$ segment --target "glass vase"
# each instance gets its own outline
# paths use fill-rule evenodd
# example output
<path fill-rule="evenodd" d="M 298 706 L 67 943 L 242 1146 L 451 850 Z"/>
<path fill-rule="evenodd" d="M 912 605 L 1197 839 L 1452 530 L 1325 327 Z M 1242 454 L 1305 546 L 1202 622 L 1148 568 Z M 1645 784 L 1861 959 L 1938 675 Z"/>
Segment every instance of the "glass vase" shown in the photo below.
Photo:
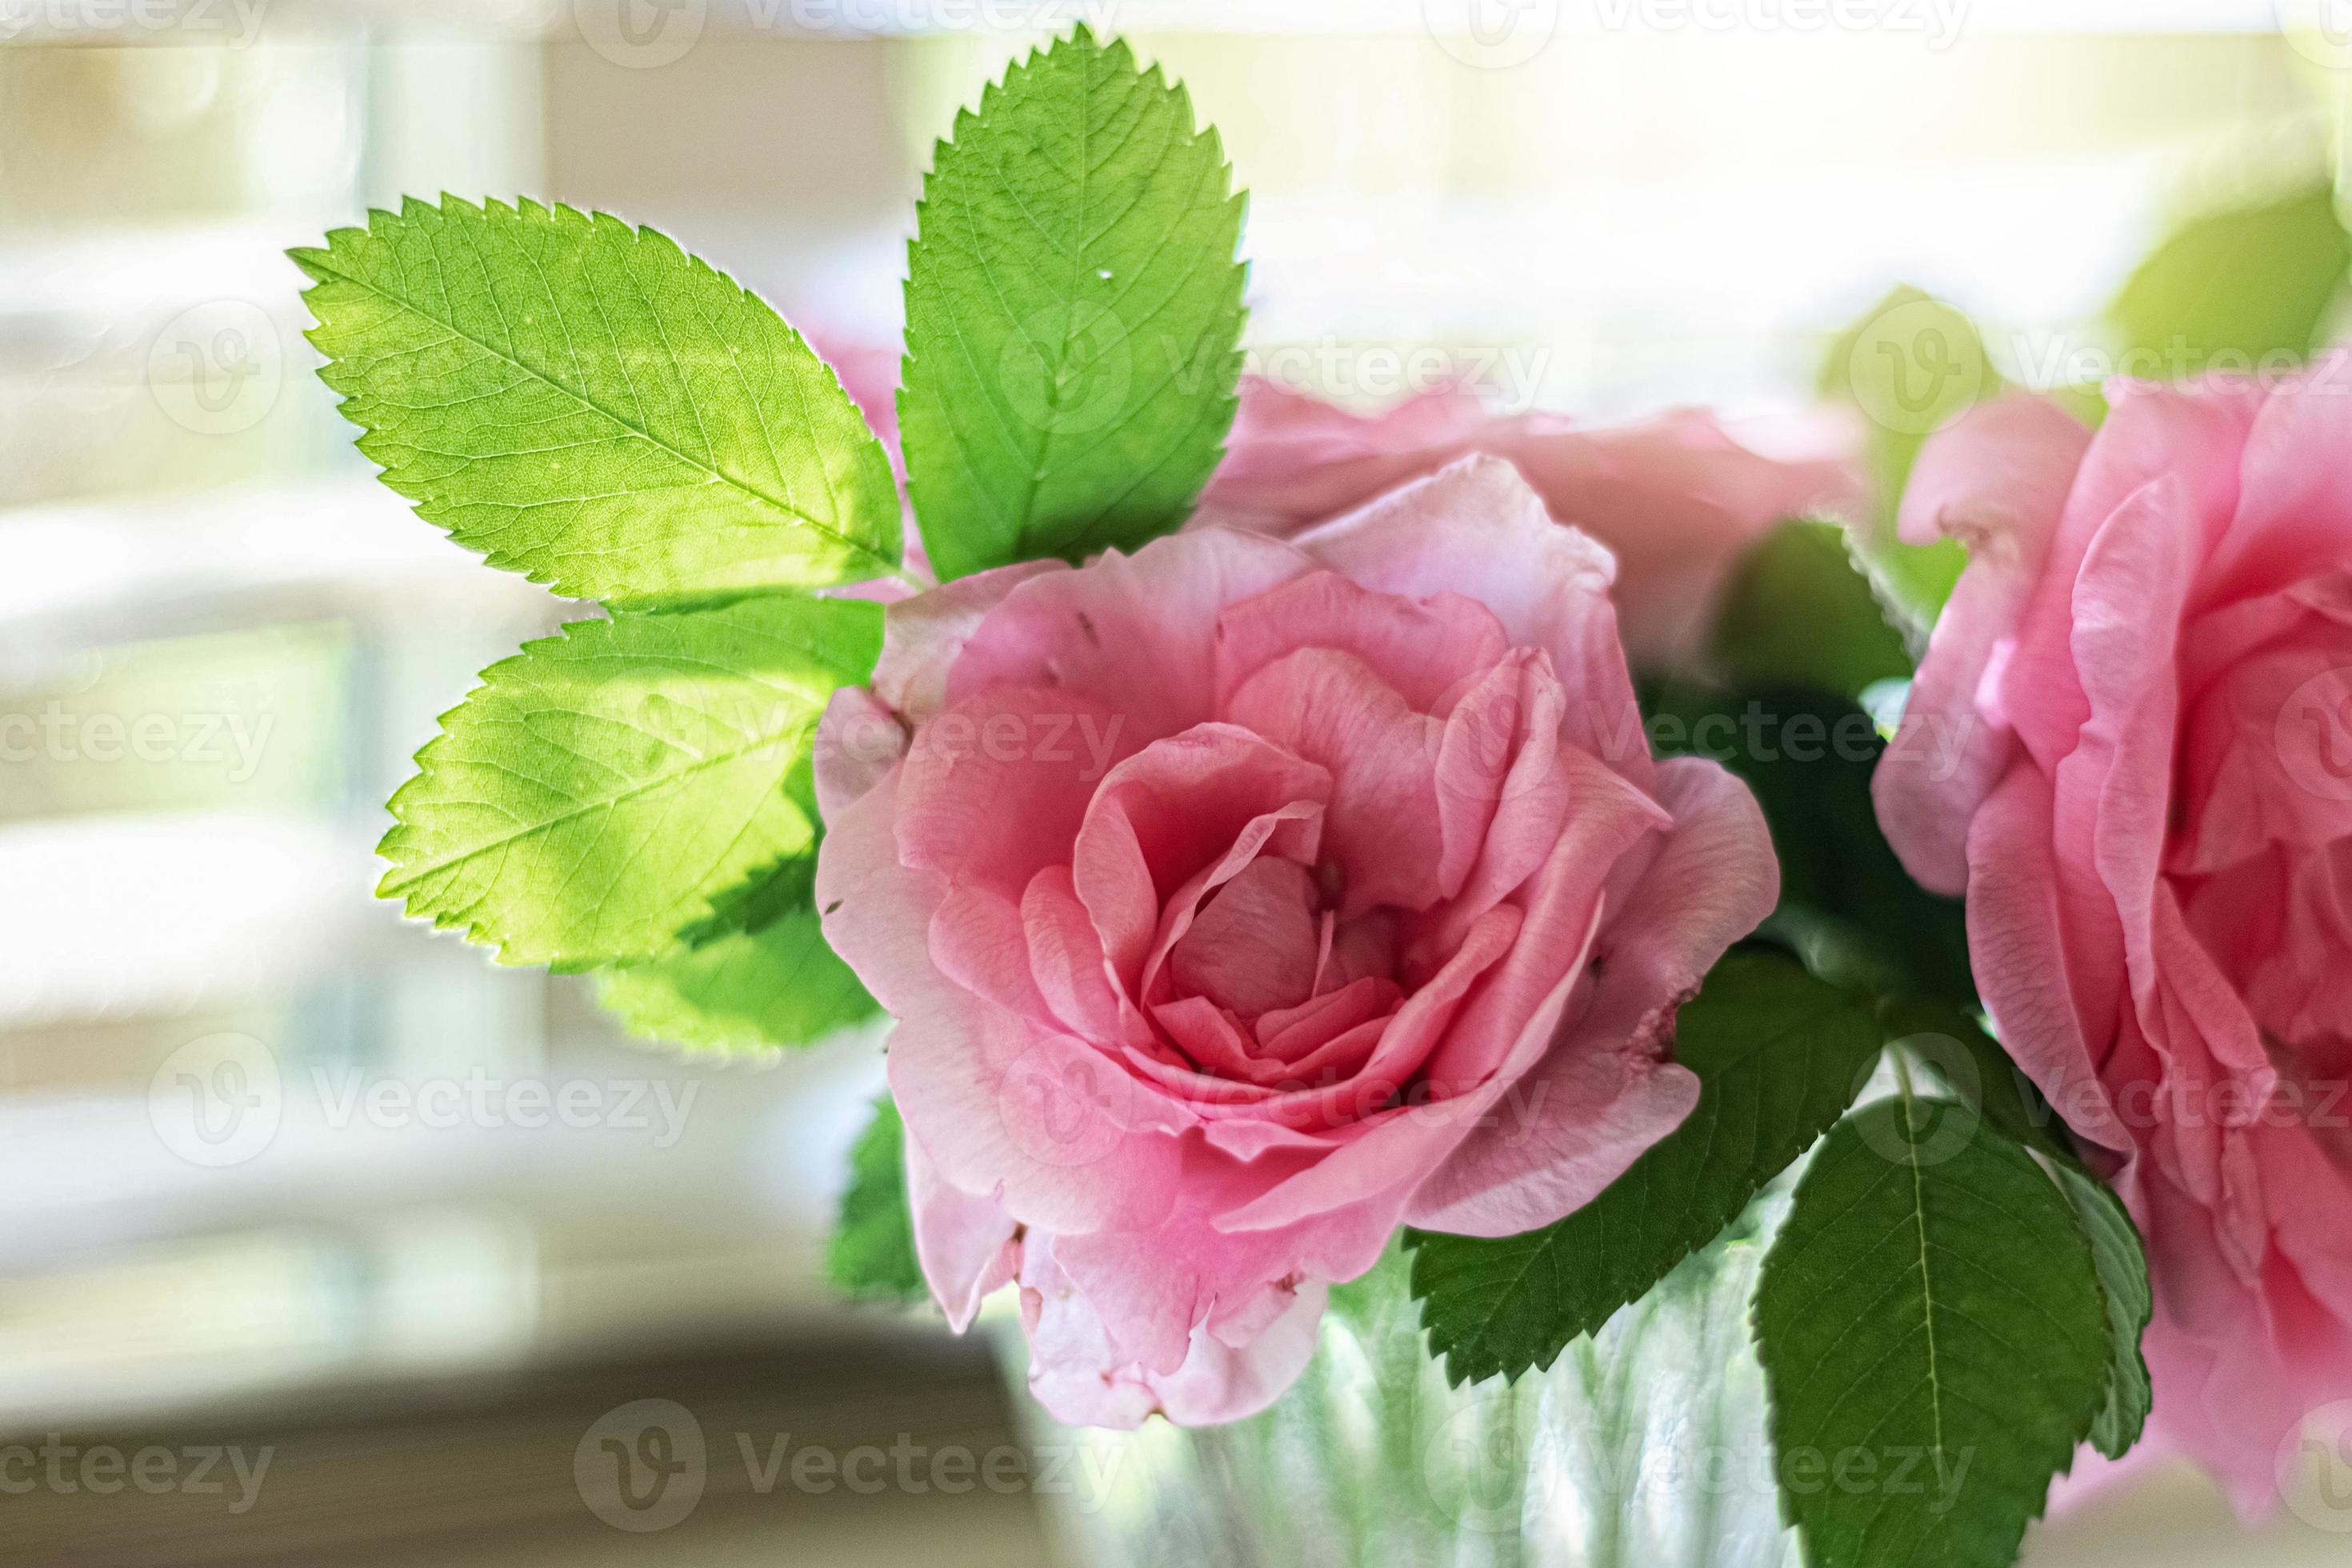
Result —
<path fill-rule="evenodd" d="M 1397 1248 L 1367 1278 L 1335 1291 L 1316 1356 L 1293 1389 L 1265 1414 L 1226 1426 L 1184 1429 L 1155 1418 L 1132 1434 L 1058 1428 L 1022 1393 L 1039 1451 L 1060 1458 L 1042 1489 L 1065 1563 L 1089 1568 L 1797 1568 L 1796 1543 L 1777 1515 L 1762 1373 L 1750 1347 L 1747 1312 L 1758 1267 L 1787 1199 L 1770 1193 L 1719 1238 L 1593 1334 L 1573 1341 L 1546 1370 L 1454 1389 L 1425 1351 L 1407 1283 L 1410 1258 Z"/>

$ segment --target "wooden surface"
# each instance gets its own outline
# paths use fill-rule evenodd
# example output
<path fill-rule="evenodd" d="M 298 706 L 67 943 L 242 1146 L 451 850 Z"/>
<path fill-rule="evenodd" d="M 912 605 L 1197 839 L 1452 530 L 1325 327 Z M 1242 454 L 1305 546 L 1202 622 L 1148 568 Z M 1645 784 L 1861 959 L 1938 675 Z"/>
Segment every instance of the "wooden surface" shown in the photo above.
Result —
<path fill-rule="evenodd" d="M 1030 1457 L 1010 1427 L 1005 1385 L 985 1342 L 881 1330 L 793 1343 L 716 1344 L 678 1359 L 529 1367 L 501 1376 L 356 1391 L 330 1405 L 292 1404 L 204 1413 L 173 1428 L 58 1432 L 69 1480 L 93 1448 L 188 1454 L 235 1445 L 249 1458 L 271 1452 L 248 1509 L 233 1512 L 242 1488 L 227 1463 L 216 1467 L 220 1493 L 64 1490 L 49 1483 L 0 1500 L 6 1562 L 21 1568 L 181 1568 L 185 1565 L 518 1568 L 786 1563 L 1033 1568 L 1048 1561 L 1034 1497 L 1018 1477 Z M 670 1401 L 694 1414 L 706 1450 L 699 1500 L 677 1522 L 646 1533 L 612 1527 L 592 1510 L 610 1493 L 583 1484 L 575 1461 L 585 1439 L 615 1409 L 646 1398 Z M 974 1475 L 997 1452 L 997 1482 L 950 1492 L 930 1483 L 937 1455 L 971 1454 Z M 49 1433 L 7 1434 L 37 1452 L 0 1476 L 31 1477 Z M 861 1448 L 855 1491 L 835 1468 Z M 795 1465 L 806 1449 L 831 1455 L 832 1465 Z M 958 1460 L 936 1473 L 961 1480 Z"/>

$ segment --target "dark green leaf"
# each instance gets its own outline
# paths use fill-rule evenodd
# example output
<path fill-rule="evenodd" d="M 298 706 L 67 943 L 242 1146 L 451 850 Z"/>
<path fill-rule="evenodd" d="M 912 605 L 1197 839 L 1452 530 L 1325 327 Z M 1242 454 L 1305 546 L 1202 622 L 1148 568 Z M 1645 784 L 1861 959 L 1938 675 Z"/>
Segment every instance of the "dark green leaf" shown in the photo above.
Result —
<path fill-rule="evenodd" d="M 1994 1128 L 2042 1158 L 2077 1213 L 2089 1243 L 2105 1299 L 2114 1349 L 2105 1403 L 2090 1438 L 2110 1458 L 2120 1458 L 2137 1440 L 2151 1408 L 2151 1386 L 2139 1345 L 2153 1308 L 2145 1257 L 2136 1227 L 2116 1194 L 2084 1169 L 2064 1125 L 2035 1086 L 1972 1016 L 1950 1005 L 1890 997 L 1880 1004 L 1880 1016 L 1890 1040 L 1933 1070 L 1957 1096 L 1978 1109 Z"/>
<path fill-rule="evenodd" d="M 2152 1292 L 2140 1236 L 2116 1193 L 2071 1162 L 2053 1161 L 2050 1166 L 2078 1216 L 2088 1239 L 2104 1295 L 2111 1340 L 2111 1360 L 2106 1393 L 2089 1440 L 2109 1459 L 2121 1458 L 2137 1443 L 2152 1408 L 2152 1383 L 2141 1349 L 2142 1337 L 2152 1318 Z"/>
<path fill-rule="evenodd" d="M 1795 947 L 1818 972 L 1845 983 L 1939 998 L 1973 1007 L 1976 1000 L 1961 903 L 1929 893 L 1910 879 L 1879 829 L 1870 793 L 1870 779 L 1885 743 L 1868 715 L 1850 702 L 1817 691 L 1762 689 L 1725 695 L 1669 689 L 1651 701 L 1652 731 L 1662 751 L 1714 757 L 1749 784 L 1764 811 L 1781 865 L 1783 898 L 1767 933 Z"/>
<path fill-rule="evenodd" d="M 1875 681 L 1909 678 L 1914 666 L 1901 634 L 1888 623 L 1870 580 L 1850 557 L 1848 529 L 1827 522 L 1797 521 L 1781 525 L 1748 552 L 1728 586 L 1717 614 L 1713 637 L 1714 659 L 1726 677 L 1738 686 L 1804 686 L 1855 698 Z"/>
<path fill-rule="evenodd" d="M 1889 1041 L 1902 1045 L 1937 1074 L 1957 1097 L 1978 1108 L 1997 1129 L 2021 1145 L 2053 1161 L 2075 1162 L 2077 1152 L 2060 1118 L 2032 1082 L 1983 1028 L 1972 1012 L 1954 1005 L 1910 997 L 1888 997 L 1880 1002 L 1880 1017 Z"/>
<path fill-rule="evenodd" d="M 1654 1146 L 1592 1203 L 1548 1227 L 1498 1239 L 1412 1232 L 1413 1291 L 1421 1300 L 1432 1352 L 1444 1356 L 1449 1378 L 1455 1384 L 1546 1367 L 1574 1338 L 1600 1328 L 1619 1308 L 1640 1298 L 1738 1216 L 1755 1193 L 1794 1161 L 1849 1106 L 1880 1047 L 1880 1032 L 1866 1001 L 1813 978 L 1790 959 L 1769 952 L 1741 952 L 1723 959 L 1677 1019 L 1674 1055 L 1702 1079 L 1702 1098 L 1684 1125 Z"/>
<path fill-rule="evenodd" d="M 2069 1202 L 2030 1154 L 1960 1106 L 1916 1099 L 1907 1091 L 1859 1110 L 1832 1131 L 1800 1183 L 1790 1215 L 1763 1268 L 1753 1318 L 1772 1404 L 1771 1428 L 1785 1508 L 1813 1568 L 2005 1568 L 2015 1561 L 2026 1525 L 2042 1510 L 2051 1478 L 2065 1470 L 2104 1403 L 2111 1354 L 2106 1311 L 2090 1247 Z"/>
<path fill-rule="evenodd" d="M 1214 131 L 1195 132 L 1188 94 L 1138 66 L 1125 43 L 1099 44 L 1083 28 L 1017 66 L 958 120 L 925 183 L 907 285 L 907 353 L 898 404 L 909 490 L 931 562 L 943 580 L 1016 560 L 1056 556 L 1076 560 L 1108 547 L 1131 548 L 1178 525 L 1218 459 L 1235 406 L 1244 270 L 1235 258 L 1243 207 Z"/>

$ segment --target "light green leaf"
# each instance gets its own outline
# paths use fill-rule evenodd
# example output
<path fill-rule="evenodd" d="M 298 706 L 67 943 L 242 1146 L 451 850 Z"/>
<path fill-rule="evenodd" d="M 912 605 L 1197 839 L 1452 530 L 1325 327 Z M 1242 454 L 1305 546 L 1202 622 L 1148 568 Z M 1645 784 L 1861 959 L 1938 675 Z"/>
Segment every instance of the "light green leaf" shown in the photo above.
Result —
<path fill-rule="evenodd" d="M 826 1259 L 827 1276 L 838 1289 L 854 1299 L 908 1303 L 924 1299 L 928 1291 L 915 1250 L 904 1175 L 903 1127 L 895 1105 L 887 1094 L 877 1100 L 873 1119 L 852 1151 L 849 1182 L 841 1199 L 838 1220 Z"/>
<path fill-rule="evenodd" d="M 2042 1511 L 2051 1478 L 2067 1468 L 2105 1400 L 2111 1351 L 2106 1312 L 2091 1251 L 2070 1205 L 2032 1156 L 1960 1106 L 1916 1099 L 1906 1089 L 1842 1121 L 1814 1155 L 1761 1276 L 1753 1319 L 1772 1405 L 1771 1428 L 1786 1515 L 1799 1527 L 1811 1568 L 2005 1568 L 2015 1561 L 2026 1525 Z"/>
<path fill-rule="evenodd" d="M 443 733 L 418 752 L 419 773 L 392 797 L 396 823 L 378 849 L 392 865 L 378 891 L 404 900 L 408 911 L 499 948 L 501 961 L 579 966 L 666 954 L 684 927 L 712 913 L 713 896 L 813 846 L 814 826 L 784 788 L 832 689 L 865 679 L 880 647 L 880 608 L 861 601 L 763 597 L 709 610 L 576 622 L 485 671 L 484 684 L 443 719 Z"/>
<path fill-rule="evenodd" d="M 898 404 L 909 490 L 930 560 L 943 580 L 1013 561 L 1133 547 L 1179 524 L 1216 462 L 1235 406 L 1244 268 L 1234 260 L 1243 209 L 1214 130 L 1196 132 L 1187 92 L 1138 68 L 1125 43 L 1099 44 L 1084 27 L 1015 67 L 958 120 L 926 180 L 907 285 L 907 353 Z"/>
<path fill-rule="evenodd" d="M 1873 515 L 1860 537 L 1862 554 L 1879 590 L 1909 617 L 1914 632 L 1933 625 L 1966 563 L 1965 552 L 1956 540 L 1924 545 L 1903 544 L 1895 536 L 1896 515 L 1912 466 L 1928 437 L 2004 389 L 1977 326 L 1958 308 L 1906 285 L 1890 291 L 1832 343 L 1822 365 L 1818 386 L 1825 396 L 1854 405 L 1867 420 L 1866 459 L 1874 499 Z"/>
<path fill-rule="evenodd" d="M 658 233 L 561 206 L 472 205 L 446 196 L 439 206 L 415 200 L 291 256 L 316 284 L 305 296 L 318 324 L 309 335 L 330 362 L 320 370 L 388 484 L 461 542 L 564 594 L 635 605 L 775 589 L 814 587 L 893 572 L 900 559 L 899 505 L 886 454 L 829 369 L 770 307 Z"/>
<path fill-rule="evenodd" d="M 736 929 L 651 960 L 601 971 L 597 1001 L 640 1037 L 689 1047 L 724 1051 L 804 1046 L 876 1014 L 876 1005 L 850 968 L 833 952 L 804 895 L 799 906 L 778 913 L 752 929 Z"/>
<path fill-rule="evenodd" d="M 2344 288 L 2352 244 L 2336 213 L 2332 179 L 2322 178 L 2281 198 L 2203 216 L 2179 227 L 2142 261 L 2108 309 L 2125 353 L 2120 369 L 2153 379 L 2176 379 L 2212 369 L 2273 370 L 2305 359 L 2317 342 L 2327 310 Z"/>
<path fill-rule="evenodd" d="M 1411 1232 L 1413 1292 L 1421 1300 L 1432 1353 L 1445 1356 L 1448 1378 L 1455 1384 L 1547 1367 L 1573 1339 L 1601 1328 L 1619 1308 L 1638 1300 L 1741 1215 L 1753 1195 L 1797 1158 L 1847 1109 L 1881 1046 L 1880 1031 L 1866 1000 L 1815 980 L 1790 958 L 1762 952 L 1734 953 L 1721 962 L 1676 1018 L 1675 1057 L 1702 1079 L 1701 1100 L 1682 1126 L 1653 1147 L 1591 1204 L 1548 1227 L 1497 1239 Z"/>
<path fill-rule="evenodd" d="M 711 910 L 679 931 L 680 941 L 688 947 L 702 947 L 739 932 L 761 931 L 774 921 L 811 908 L 816 868 L 816 847 L 823 836 L 820 825 L 812 846 L 753 868 L 743 879 L 711 895 Z M 783 786 L 786 797 L 812 825 L 822 823 L 814 786 L 814 752 L 803 752 L 787 772 Z"/>

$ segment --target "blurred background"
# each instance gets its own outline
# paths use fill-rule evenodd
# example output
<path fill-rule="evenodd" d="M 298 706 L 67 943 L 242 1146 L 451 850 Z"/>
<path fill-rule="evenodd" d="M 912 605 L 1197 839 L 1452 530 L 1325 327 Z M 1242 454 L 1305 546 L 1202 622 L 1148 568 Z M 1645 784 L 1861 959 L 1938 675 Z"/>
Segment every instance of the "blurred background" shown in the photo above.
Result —
<path fill-rule="evenodd" d="M 1828 402 L 1859 409 L 1888 488 L 1932 423 L 2003 383 L 2070 390 L 2116 369 L 2193 369 L 2223 349 L 2299 353 L 2336 330 L 2347 254 L 2337 176 L 2352 121 L 2352 19 L 2318 0 L 1887 1 L 1800 23 L 1801 5 L 1554 0 L 0 0 L 0 1554 L 13 1563 L 1074 1562 L 1050 1486 L 863 1490 L 758 1484 L 773 1443 L 1005 1445 L 1020 1417 L 987 1344 L 831 1300 L 819 1267 L 846 1154 L 880 1076 L 871 1033 L 771 1062 L 629 1044 L 575 978 L 499 967 L 372 898 L 384 798 L 478 668 L 579 609 L 479 563 L 375 484 L 313 369 L 298 273 L 280 253 L 407 195 L 538 195 L 654 224 L 766 297 L 831 352 L 890 385 L 905 241 L 931 141 L 1010 58 L 1076 19 L 1118 32 L 1187 83 L 1248 186 L 1252 368 L 1365 408 L 1449 379 L 1500 405 L 1612 420 L 1693 401 L 1758 414 Z M 2030 1538 L 2033 1564 L 2347 1563 L 2352 1543 L 2288 1515 L 2243 1535 L 2205 1482 L 2159 1463 Z M 689 1514 L 655 1529 L 578 1480 L 611 1413 L 648 1397 L 691 1408 L 710 1445 L 709 1484 Z M 1947 400 L 1930 410 L 1869 375 L 1873 331 L 1906 344 Z"/>

